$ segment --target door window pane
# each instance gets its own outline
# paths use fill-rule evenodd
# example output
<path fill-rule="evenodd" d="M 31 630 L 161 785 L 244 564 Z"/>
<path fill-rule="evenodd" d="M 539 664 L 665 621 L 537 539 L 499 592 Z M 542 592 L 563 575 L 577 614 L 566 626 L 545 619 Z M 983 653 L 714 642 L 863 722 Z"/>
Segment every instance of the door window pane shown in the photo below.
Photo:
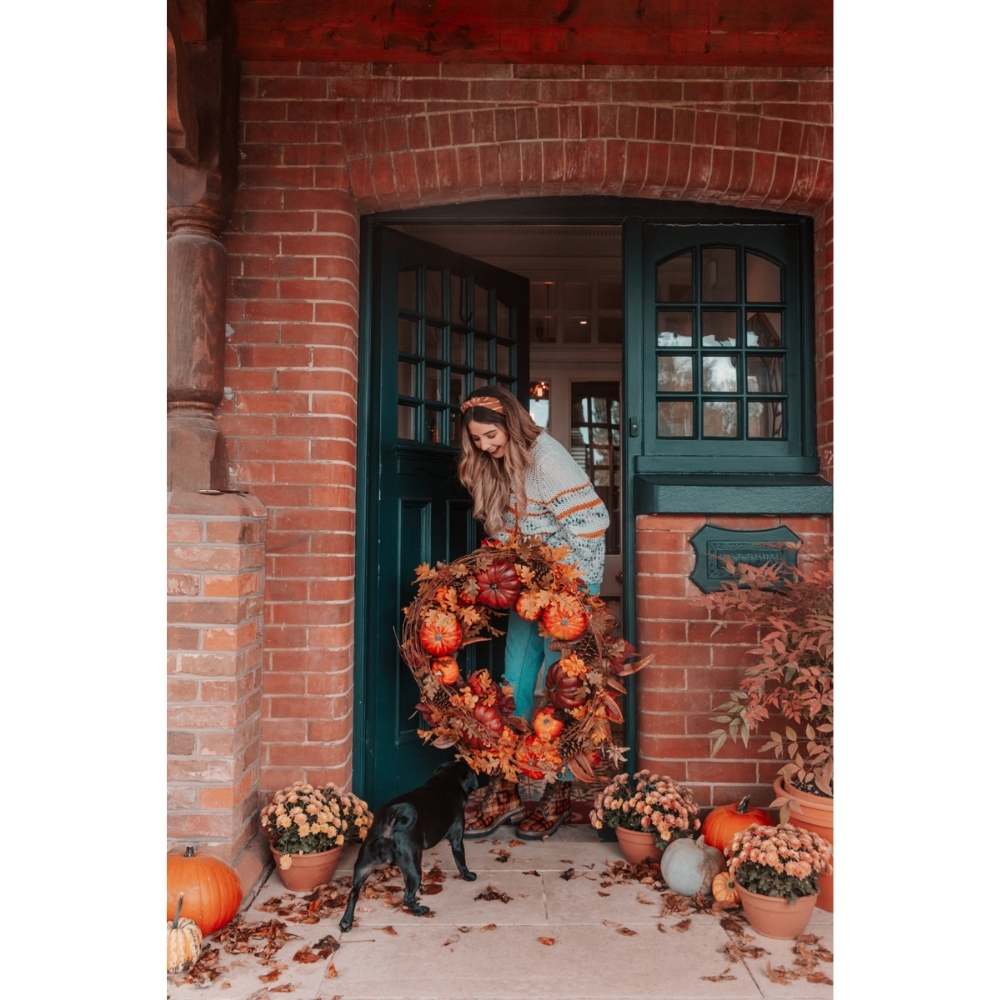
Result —
<path fill-rule="evenodd" d="M 603 310 L 621 310 L 622 306 L 622 287 L 620 281 L 611 281 L 601 280 L 598 284 L 598 307 Z"/>
<path fill-rule="evenodd" d="M 704 402 L 703 407 L 703 437 L 733 438 L 738 436 L 738 402 L 734 400 Z"/>
<path fill-rule="evenodd" d="M 403 270 L 398 273 L 397 286 L 397 309 L 415 312 L 417 308 L 417 272 L 413 270 Z"/>
<path fill-rule="evenodd" d="M 467 325 L 468 317 L 468 311 L 465 305 L 463 293 L 463 279 L 461 275 L 453 274 L 450 277 L 451 299 L 451 309 L 450 320 L 453 325 Z"/>
<path fill-rule="evenodd" d="M 565 282 L 562 286 L 562 305 L 564 309 L 575 311 L 589 311 L 591 304 L 591 284 L 576 282 Z"/>
<path fill-rule="evenodd" d="M 435 401 L 444 401 L 443 393 L 444 389 L 444 370 L 427 364 L 426 369 L 426 376 L 425 399 Z"/>
<path fill-rule="evenodd" d="M 449 434 L 449 443 L 454 447 L 460 447 L 460 437 L 461 431 L 460 412 L 456 409 L 448 410 Z"/>
<path fill-rule="evenodd" d="M 475 301 L 474 305 L 475 329 L 485 332 L 489 331 L 488 320 L 488 316 L 489 294 L 488 290 L 477 285 L 475 288 Z"/>
<path fill-rule="evenodd" d="M 406 362 L 399 362 L 398 367 L 398 390 L 400 395 L 415 397 L 418 395 L 417 386 L 417 365 Z"/>
<path fill-rule="evenodd" d="M 657 357 L 657 387 L 658 391 L 675 392 L 693 392 L 693 357 L 689 355 L 671 355 Z"/>
<path fill-rule="evenodd" d="M 780 439 L 785 437 L 784 418 L 784 401 L 751 401 L 748 405 L 748 437 L 759 439 Z"/>
<path fill-rule="evenodd" d="M 426 410 L 426 442 L 437 444 L 447 443 L 447 411 L 428 408 Z"/>
<path fill-rule="evenodd" d="M 704 357 L 702 369 L 703 386 L 701 391 L 708 392 L 736 392 L 738 388 L 736 358 L 732 355 Z"/>
<path fill-rule="evenodd" d="M 688 347 L 692 345 L 693 316 L 691 312 L 670 311 L 660 310 L 657 315 L 657 347 Z"/>
<path fill-rule="evenodd" d="M 398 321 L 398 349 L 400 354 L 410 354 L 415 355 L 418 353 L 417 342 L 417 323 L 412 320 L 401 318 Z"/>
<path fill-rule="evenodd" d="M 770 348 L 782 346 L 782 314 L 778 312 L 748 312 L 746 342 L 748 347 L 761 347 Z"/>
<path fill-rule="evenodd" d="M 658 401 L 657 408 L 657 434 L 662 437 L 689 438 L 693 436 L 693 401 Z"/>
<path fill-rule="evenodd" d="M 758 356 L 750 355 L 747 360 L 747 392 L 752 393 L 780 393 L 784 391 L 783 384 L 783 359 L 778 356 Z"/>
<path fill-rule="evenodd" d="M 464 400 L 465 394 L 464 388 L 465 384 L 464 376 L 457 373 L 452 373 L 449 380 L 450 392 L 450 397 L 449 401 L 453 404 L 457 404 Z"/>
<path fill-rule="evenodd" d="M 693 301 L 693 256 L 690 251 L 673 257 L 660 264 L 657 269 L 657 300 L 662 302 L 685 303 Z"/>
<path fill-rule="evenodd" d="M 544 316 L 533 316 L 531 322 L 532 338 L 535 343 L 554 343 L 556 340 L 556 329 L 555 318 L 551 316 L 546 315 Z"/>
<path fill-rule="evenodd" d="M 489 371 L 489 352 L 488 347 L 489 343 L 487 338 L 477 336 L 475 339 L 475 352 L 474 359 L 476 368 L 483 371 Z"/>
<path fill-rule="evenodd" d="M 701 300 L 708 302 L 735 302 L 737 298 L 736 263 L 736 249 L 727 247 L 708 248 L 702 251 L 702 275 Z"/>
<path fill-rule="evenodd" d="M 425 357 L 436 360 L 443 360 L 444 334 L 443 328 L 427 324 L 426 329 L 426 342 Z"/>
<path fill-rule="evenodd" d="M 510 307 L 498 300 L 497 303 L 497 331 L 498 336 L 505 337 L 511 336 L 510 329 Z"/>
<path fill-rule="evenodd" d="M 397 409 L 397 434 L 400 439 L 412 440 L 416 440 L 416 407 L 400 404 Z"/>
<path fill-rule="evenodd" d="M 438 270 L 427 270 L 426 279 L 425 316 L 436 318 L 443 318 L 443 306 L 444 300 L 443 285 L 444 273 Z"/>
<path fill-rule="evenodd" d="M 512 357 L 510 347 L 497 341 L 496 346 L 496 369 L 498 373 L 506 375 L 512 374 L 511 363 Z"/>
<path fill-rule="evenodd" d="M 747 252 L 746 257 L 746 275 L 747 291 L 746 298 L 748 302 L 782 302 L 781 291 L 781 270 L 779 265 L 755 253 Z"/>
<path fill-rule="evenodd" d="M 452 331 L 450 336 L 451 352 L 450 360 L 453 365 L 459 365 L 464 366 L 468 364 L 467 349 L 467 335 L 463 332 L 458 332 Z"/>
<path fill-rule="evenodd" d="M 737 311 L 703 311 L 702 316 L 702 346 L 707 347 L 735 347 L 737 343 Z"/>

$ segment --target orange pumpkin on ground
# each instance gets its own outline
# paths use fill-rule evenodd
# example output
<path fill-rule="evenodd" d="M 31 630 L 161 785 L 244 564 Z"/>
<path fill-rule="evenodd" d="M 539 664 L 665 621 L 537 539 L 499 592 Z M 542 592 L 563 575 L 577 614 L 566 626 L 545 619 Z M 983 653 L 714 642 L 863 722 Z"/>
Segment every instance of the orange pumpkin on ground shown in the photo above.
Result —
<path fill-rule="evenodd" d="M 770 826 L 774 825 L 767 812 L 760 808 L 749 808 L 749 794 L 738 803 L 732 803 L 716 807 L 705 819 L 702 832 L 706 844 L 724 851 L 730 847 L 734 836 L 755 824 L 760 824 Z"/>
<path fill-rule="evenodd" d="M 583 635 L 587 628 L 588 621 L 586 612 L 578 599 L 571 596 L 560 596 L 552 600 L 542 613 L 542 624 L 546 632 L 558 640 L 570 642 L 577 640 Z"/>
<path fill-rule="evenodd" d="M 424 651 L 435 657 L 444 657 L 450 655 L 461 647 L 462 637 L 460 625 L 455 615 L 449 612 L 430 610 L 425 616 L 419 631 L 419 638 Z"/>
<path fill-rule="evenodd" d="M 738 896 L 732 876 L 726 871 L 722 871 L 713 878 L 712 885 L 712 893 L 715 900 L 727 906 L 734 906 L 738 904 Z"/>
<path fill-rule="evenodd" d="M 555 710 L 550 707 L 539 709 L 533 720 L 533 728 L 537 737 L 547 742 L 556 739 L 566 726 L 561 720 L 555 717 Z"/>
<path fill-rule="evenodd" d="M 238 874 L 222 860 L 207 854 L 197 855 L 194 846 L 189 845 L 183 854 L 167 853 L 167 920 L 171 921 L 176 914 L 180 895 L 184 895 L 184 909 L 187 916 L 197 924 L 203 935 L 207 936 L 228 924 L 238 910 L 243 894 Z"/>
<path fill-rule="evenodd" d="M 460 666 L 454 657 L 449 656 L 433 659 L 431 666 L 432 672 L 437 676 L 442 683 L 446 685 L 451 685 L 457 682 L 461 676 Z"/>

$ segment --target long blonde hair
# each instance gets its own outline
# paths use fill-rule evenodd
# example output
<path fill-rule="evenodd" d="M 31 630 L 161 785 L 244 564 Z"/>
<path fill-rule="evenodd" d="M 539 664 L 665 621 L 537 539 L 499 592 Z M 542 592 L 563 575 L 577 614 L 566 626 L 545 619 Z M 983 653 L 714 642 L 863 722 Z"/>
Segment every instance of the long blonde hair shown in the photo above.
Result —
<path fill-rule="evenodd" d="M 503 515 L 510 502 L 511 494 L 516 497 L 518 514 L 523 516 L 527 506 L 524 481 L 526 469 L 532 464 L 531 449 L 541 430 L 515 396 L 503 387 L 491 385 L 475 390 L 466 401 L 479 397 L 488 397 L 498 400 L 502 407 L 502 412 L 483 406 L 471 406 L 462 412 L 461 456 L 458 467 L 459 479 L 473 497 L 473 517 L 482 521 L 488 534 L 493 536 L 503 529 Z M 467 427 L 471 421 L 498 425 L 508 434 L 508 442 L 502 459 L 493 459 L 473 444 Z"/>

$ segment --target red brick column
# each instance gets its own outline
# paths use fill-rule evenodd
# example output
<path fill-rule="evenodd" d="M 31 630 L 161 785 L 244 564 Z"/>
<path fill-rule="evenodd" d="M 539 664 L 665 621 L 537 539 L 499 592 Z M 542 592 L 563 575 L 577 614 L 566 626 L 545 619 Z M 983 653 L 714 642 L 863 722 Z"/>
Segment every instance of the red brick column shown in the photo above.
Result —
<path fill-rule="evenodd" d="M 753 530 L 787 525 L 804 541 L 798 564 L 822 555 L 830 544 L 832 527 L 830 517 L 782 517 L 661 515 L 637 517 L 637 631 L 640 651 L 654 659 L 639 675 L 639 765 L 689 784 L 701 805 L 715 805 L 736 800 L 749 793 L 754 804 L 767 806 L 774 797 L 771 784 L 782 762 L 760 752 L 768 733 L 751 736 L 748 747 L 729 741 L 712 757 L 710 732 L 721 727 L 710 717 L 738 684 L 745 667 L 752 663 L 746 651 L 758 641 L 757 629 L 729 622 L 713 636 L 718 621 L 711 619 L 701 591 L 688 578 L 694 568 L 695 554 L 688 540 L 706 523 L 726 528 Z"/>
<path fill-rule="evenodd" d="M 262 690 L 262 613 L 264 558 L 264 509 L 257 499 L 232 494 L 210 495 L 192 492 L 170 494 L 168 521 L 168 845 L 197 843 L 232 862 L 254 834 L 260 778 L 260 717 Z"/>

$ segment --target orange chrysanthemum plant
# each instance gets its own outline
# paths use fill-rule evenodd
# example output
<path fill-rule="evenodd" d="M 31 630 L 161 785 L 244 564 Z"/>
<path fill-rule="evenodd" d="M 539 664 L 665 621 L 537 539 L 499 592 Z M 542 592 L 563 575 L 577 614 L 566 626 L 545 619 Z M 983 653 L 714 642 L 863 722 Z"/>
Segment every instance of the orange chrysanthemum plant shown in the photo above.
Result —
<path fill-rule="evenodd" d="M 562 561 L 569 550 L 549 547 L 537 538 L 514 537 L 509 543 L 491 542 L 454 562 L 416 568 L 417 595 L 405 609 L 400 650 L 420 689 L 421 699 L 416 708 L 426 726 L 418 731 L 422 739 L 442 749 L 451 748 L 477 772 L 551 781 L 567 766 L 578 780 L 595 781 L 594 768 L 603 758 L 620 767 L 627 748 L 612 745 L 612 724 L 624 721 L 619 701 L 626 689 L 622 679 L 648 663 L 618 633 L 617 623 L 599 597 L 589 594 L 577 568 Z M 547 700 L 530 722 L 515 715 L 512 687 L 482 668 L 463 678 L 456 659 L 464 647 L 503 634 L 496 620 L 509 613 L 537 623 L 552 647 L 563 654 L 546 675 Z"/>

